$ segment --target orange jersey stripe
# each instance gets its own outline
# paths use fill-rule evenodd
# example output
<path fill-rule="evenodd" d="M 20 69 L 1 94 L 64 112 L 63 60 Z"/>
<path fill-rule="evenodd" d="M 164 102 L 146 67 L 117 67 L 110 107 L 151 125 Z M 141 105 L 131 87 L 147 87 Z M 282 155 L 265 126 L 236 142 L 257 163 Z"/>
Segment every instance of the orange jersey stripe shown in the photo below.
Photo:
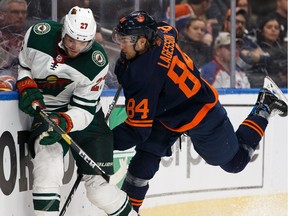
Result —
<path fill-rule="evenodd" d="M 144 123 L 146 122 L 140 123 L 136 123 L 130 122 L 127 118 L 125 121 L 126 125 L 127 124 L 134 127 L 152 127 L 152 123 L 154 122 L 148 123 Z"/>
<path fill-rule="evenodd" d="M 128 118 L 127 120 L 132 123 L 151 123 L 154 121 L 152 120 L 135 120 Z"/>
<path fill-rule="evenodd" d="M 199 124 L 211 109 L 215 106 L 218 101 L 218 94 L 217 90 L 213 87 L 205 80 L 201 78 L 205 83 L 207 83 L 212 90 L 215 96 L 215 101 L 212 103 L 205 104 L 196 115 L 191 122 L 188 123 L 180 127 L 176 128 L 171 128 L 166 125 L 165 124 L 161 122 L 165 127 L 172 131 L 179 132 L 184 132 L 193 128 Z"/>

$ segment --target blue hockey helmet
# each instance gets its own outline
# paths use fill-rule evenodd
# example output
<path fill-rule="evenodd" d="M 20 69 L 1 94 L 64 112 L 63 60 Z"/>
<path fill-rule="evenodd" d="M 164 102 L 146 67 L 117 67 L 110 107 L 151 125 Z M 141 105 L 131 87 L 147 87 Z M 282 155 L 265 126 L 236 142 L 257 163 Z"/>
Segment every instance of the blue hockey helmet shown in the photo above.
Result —
<path fill-rule="evenodd" d="M 112 37 L 114 42 L 118 42 L 117 38 L 119 37 L 116 37 L 120 35 L 123 36 L 136 36 L 137 39 L 139 36 L 143 36 L 147 38 L 149 42 L 152 42 L 155 38 L 157 30 L 157 23 L 147 12 L 143 11 L 135 11 L 124 17 L 119 20 L 119 23 L 116 28 L 114 28 Z"/>

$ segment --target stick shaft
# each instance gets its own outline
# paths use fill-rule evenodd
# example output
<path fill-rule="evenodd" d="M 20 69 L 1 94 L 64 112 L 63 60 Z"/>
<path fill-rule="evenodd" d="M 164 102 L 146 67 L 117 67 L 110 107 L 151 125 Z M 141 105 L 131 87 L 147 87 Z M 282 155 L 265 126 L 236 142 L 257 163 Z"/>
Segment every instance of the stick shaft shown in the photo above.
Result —
<path fill-rule="evenodd" d="M 77 178 L 67 198 L 65 203 L 64 204 L 60 213 L 59 216 L 63 216 L 65 213 L 72 199 L 74 194 L 78 187 L 82 179 L 83 175 L 81 174 L 80 173 L 77 177 Z"/>
<path fill-rule="evenodd" d="M 122 87 L 119 83 L 119 86 L 113 99 L 110 105 L 109 104 L 109 108 L 105 117 L 105 122 L 107 123 L 114 108 L 117 102 L 121 92 L 122 88 Z"/>
<path fill-rule="evenodd" d="M 65 213 L 72 199 L 74 194 L 78 187 L 81 181 L 83 176 L 82 174 L 78 174 L 77 178 L 66 200 L 66 201 L 63 206 L 59 216 L 64 216 Z M 120 84 L 113 99 L 111 105 L 110 103 L 108 111 L 105 117 L 105 122 L 107 123 L 114 108 L 117 102 L 121 92 L 122 88 L 122 87 Z"/>
<path fill-rule="evenodd" d="M 62 137 L 70 146 L 72 148 L 77 152 L 79 156 L 83 158 L 84 161 L 86 161 L 86 163 L 100 175 L 108 182 L 109 182 L 110 176 L 105 173 L 97 164 L 97 163 L 92 160 L 89 155 L 86 154 L 84 150 L 82 150 L 78 144 L 60 127 L 51 119 L 50 118 L 47 113 L 40 109 L 42 108 L 38 107 L 36 109 L 46 122 L 52 127 L 53 127 L 53 130 L 60 134 Z"/>

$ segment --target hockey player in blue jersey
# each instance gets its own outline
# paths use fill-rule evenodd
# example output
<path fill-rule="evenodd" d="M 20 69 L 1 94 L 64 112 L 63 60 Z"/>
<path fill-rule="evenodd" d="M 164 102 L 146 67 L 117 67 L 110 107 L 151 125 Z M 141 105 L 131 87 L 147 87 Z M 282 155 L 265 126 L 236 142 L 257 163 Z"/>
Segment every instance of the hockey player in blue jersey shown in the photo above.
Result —
<path fill-rule="evenodd" d="M 100 96 L 103 89 L 109 66 L 106 54 L 102 46 L 95 42 L 96 24 L 91 10 L 87 8 L 81 8 L 76 6 L 71 9 L 64 19 L 64 24 L 48 21 L 38 23 L 34 25 L 27 31 L 19 57 L 20 66 L 17 87 L 20 93 L 19 106 L 22 111 L 34 117 L 33 126 L 28 144 L 31 150 L 33 159 L 33 199 L 35 216 L 58 216 L 60 203 L 60 188 L 64 174 L 63 156 L 67 153 L 69 146 L 61 137 L 59 133 L 51 130 L 42 118 L 38 116 L 32 105 L 36 103 L 49 114 L 50 118 L 54 120 L 65 132 L 69 134 L 88 155 L 108 174 L 113 174 L 113 142 L 112 133 L 105 121 L 100 101 Z M 109 215 L 126 216 L 137 216 L 131 205 L 126 193 L 109 183 L 83 160 L 80 155 L 72 151 L 78 169 L 78 173 L 82 174 L 89 201 Z"/>
<path fill-rule="evenodd" d="M 287 116 L 287 104 L 266 89 L 261 89 L 256 103 L 251 112 L 235 132 L 225 110 L 219 101 L 217 91 L 202 78 L 192 59 L 182 52 L 177 43 L 178 34 L 175 28 L 166 23 L 158 23 L 148 14 L 144 11 L 135 11 L 121 19 L 113 32 L 113 41 L 120 45 L 121 55 L 115 67 L 115 72 L 124 92 L 127 118 L 124 122 L 113 129 L 114 141 L 114 147 L 118 150 L 124 150 L 135 146 L 136 152 L 131 161 L 128 170 L 122 189 L 127 192 L 132 202 L 134 209 L 138 211 L 144 199 L 149 187 L 149 182 L 158 170 L 161 157 L 171 155 L 171 145 L 184 133 L 190 137 L 196 151 L 208 164 L 220 166 L 223 170 L 233 173 L 241 172 L 251 159 L 251 155 L 256 148 L 263 135 L 271 113 L 277 111 L 282 116 Z"/>

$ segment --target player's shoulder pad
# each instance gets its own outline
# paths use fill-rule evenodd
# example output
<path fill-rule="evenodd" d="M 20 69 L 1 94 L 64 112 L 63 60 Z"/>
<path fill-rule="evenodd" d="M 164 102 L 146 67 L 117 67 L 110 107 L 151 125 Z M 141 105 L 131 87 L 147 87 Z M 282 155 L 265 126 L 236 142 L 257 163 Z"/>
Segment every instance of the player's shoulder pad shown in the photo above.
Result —
<path fill-rule="evenodd" d="M 158 34 L 162 39 L 166 33 L 167 34 L 174 37 L 175 38 L 175 42 L 179 41 L 178 40 L 179 34 L 177 29 L 173 26 L 166 22 L 162 21 L 163 22 L 158 22 L 157 25 Z"/>
<path fill-rule="evenodd" d="M 87 52 L 87 55 L 89 55 L 90 62 L 92 63 L 92 67 L 97 68 L 101 70 L 105 67 L 107 66 L 108 62 L 108 58 L 106 53 L 104 49 L 99 43 L 95 42 L 94 42 L 91 49 Z"/>
<path fill-rule="evenodd" d="M 28 39 L 27 46 L 43 52 L 51 54 L 52 50 L 55 49 L 55 45 L 58 41 L 60 36 L 61 36 L 61 32 L 62 24 L 52 21 L 43 21 L 33 25 L 31 28 L 30 34 Z"/>
<path fill-rule="evenodd" d="M 31 32 L 36 35 L 40 36 L 44 36 L 53 32 L 61 32 L 61 29 L 63 24 L 53 21 L 42 21 L 37 23 L 32 26 L 32 30 Z"/>

